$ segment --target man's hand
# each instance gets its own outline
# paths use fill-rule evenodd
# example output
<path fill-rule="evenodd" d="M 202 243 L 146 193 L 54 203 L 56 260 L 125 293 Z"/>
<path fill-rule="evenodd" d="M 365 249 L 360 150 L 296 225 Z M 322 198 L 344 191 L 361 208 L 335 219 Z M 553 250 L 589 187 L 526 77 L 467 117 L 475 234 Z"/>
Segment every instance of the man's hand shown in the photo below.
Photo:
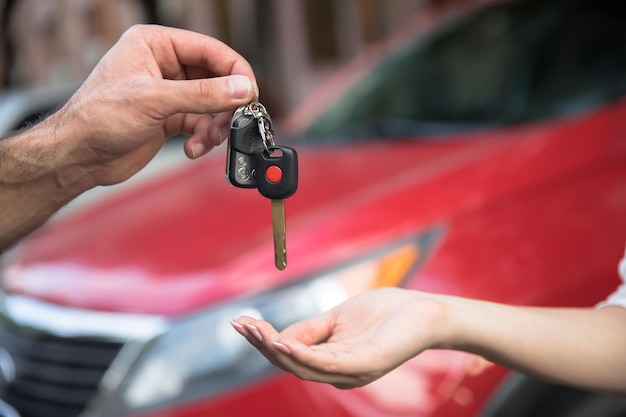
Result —
<path fill-rule="evenodd" d="M 131 177 L 151 160 L 169 137 L 183 132 L 190 135 L 185 145 L 185 152 L 191 158 L 196 158 L 222 142 L 228 136 L 231 111 L 257 98 L 258 92 L 253 71 L 245 59 L 224 44 L 210 37 L 179 29 L 143 25 L 130 28 L 103 58 L 83 84 L 61 109 L 33 127 L 0 142 L 0 252 L 48 219 L 59 208 L 83 192 L 96 186 L 116 184 Z"/>
<path fill-rule="evenodd" d="M 220 41 L 203 35 L 178 29 L 141 25 L 130 28 L 104 57 L 85 82 L 59 113 L 60 125 L 68 127 L 72 138 L 68 152 L 74 162 L 85 167 L 96 185 L 108 185 L 123 181 L 138 171 L 155 155 L 167 138 L 181 132 L 191 135 L 185 145 L 186 154 L 191 158 L 196 158 L 222 142 L 228 135 L 228 124 L 232 110 L 255 99 L 258 94 L 254 74 L 246 60 Z"/>

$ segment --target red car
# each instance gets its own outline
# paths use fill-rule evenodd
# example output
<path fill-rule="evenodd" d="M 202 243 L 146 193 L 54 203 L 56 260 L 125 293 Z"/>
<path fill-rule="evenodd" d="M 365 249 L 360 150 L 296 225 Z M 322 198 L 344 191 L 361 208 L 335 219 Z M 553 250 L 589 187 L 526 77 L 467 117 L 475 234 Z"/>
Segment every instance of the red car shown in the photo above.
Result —
<path fill-rule="evenodd" d="M 428 351 L 366 387 L 350 390 L 304 381 L 274 368 L 229 326 L 229 320 L 244 313 L 265 318 L 280 328 L 325 310 L 352 295 L 375 287 L 392 285 L 523 305 L 592 306 L 605 298 L 619 283 L 616 268 L 626 241 L 626 8 L 608 1 L 532 0 L 428 9 L 386 41 L 377 45 L 334 77 L 285 121 L 277 140 L 299 150 L 300 182 L 296 195 L 286 201 L 288 266 L 283 272 L 274 268 L 269 202 L 255 191 L 229 187 L 224 178 L 225 150 L 166 174 L 146 185 L 49 224 L 3 257 L 0 305 L 0 415 L 30 417 L 99 417 L 282 416 L 549 417 L 614 416 L 626 413 L 626 400 L 555 386 L 518 375 L 473 355 L 449 351 Z"/>

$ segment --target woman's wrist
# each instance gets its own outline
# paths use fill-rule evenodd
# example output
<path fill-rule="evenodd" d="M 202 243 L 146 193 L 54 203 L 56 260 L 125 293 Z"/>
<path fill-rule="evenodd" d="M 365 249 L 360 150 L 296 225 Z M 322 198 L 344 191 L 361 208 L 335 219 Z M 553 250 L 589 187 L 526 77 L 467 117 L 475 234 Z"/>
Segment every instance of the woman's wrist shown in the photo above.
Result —
<path fill-rule="evenodd" d="M 484 316 L 487 307 L 485 303 L 479 300 L 466 299 L 453 296 L 437 294 L 428 294 L 432 301 L 438 304 L 438 312 L 435 324 L 438 328 L 433 332 L 434 338 L 431 348 L 461 350 L 473 353 L 480 349 L 481 339 L 486 329 L 481 329 L 481 323 L 486 323 L 489 319 Z"/>
<path fill-rule="evenodd" d="M 414 325 L 412 332 L 416 336 L 413 345 L 415 349 L 414 355 L 420 354 L 423 350 L 430 349 L 449 349 L 456 341 L 457 318 L 456 305 L 453 297 L 449 297 L 444 295 L 425 293 L 419 291 L 409 290 L 405 290 L 410 297 L 410 301 L 399 307 L 406 308 L 406 312 L 410 312 L 411 321 Z"/>

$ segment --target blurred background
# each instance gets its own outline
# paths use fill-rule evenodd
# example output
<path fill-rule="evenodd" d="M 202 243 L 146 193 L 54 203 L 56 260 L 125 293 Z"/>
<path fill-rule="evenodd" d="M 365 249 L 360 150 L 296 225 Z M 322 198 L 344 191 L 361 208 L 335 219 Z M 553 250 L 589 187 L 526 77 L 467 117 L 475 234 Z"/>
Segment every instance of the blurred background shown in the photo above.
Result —
<path fill-rule="evenodd" d="M 0 0 L 2 18 L 0 72 L 3 88 L 48 86 L 57 83 L 78 82 L 85 78 L 101 56 L 112 46 L 126 28 L 136 23 L 154 23 L 190 29 L 213 36 L 229 44 L 249 60 L 257 73 L 264 103 L 273 117 L 280 117 L 300 101 L 334 70 L 428 4 L 438 2 L 426 0 L 299 0 L 46 0 Z"/>
<path fill-rule="evenodd" d="M 390 32 L 428 5 L 458 2 L 458 0 L 308 0 L 0 0 L 2 29 L 0 33 L 0 79 L 2 83 L 0 95 L 0 129 L 17 121 L 19 127 L 28 125 L 53 109 L 88 75 L 98 61 L 128 27 L 138 23 L 152 23 L 188 29 L 218 38 L 242 54 L 253 65 L 261 91 L 261 99 L 275 122 L 291 110 L 336 70 L 364 49 Z M 76 199 L 71 206 L 55 215 L 60 217 L 81 207 L 135 186 L 166 170 L 188 162 L 178 144 L 170 142 L 147 167 L 128 181 L 116 187 L 101 187 Z"/>

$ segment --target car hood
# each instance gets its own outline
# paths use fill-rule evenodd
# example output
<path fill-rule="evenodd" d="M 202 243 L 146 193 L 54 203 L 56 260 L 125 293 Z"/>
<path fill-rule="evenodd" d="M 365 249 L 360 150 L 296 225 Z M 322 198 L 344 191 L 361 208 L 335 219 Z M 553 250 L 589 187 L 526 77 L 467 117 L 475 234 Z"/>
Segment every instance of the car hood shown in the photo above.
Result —
<path fill-rule="evenodd" d="M 7 258 L 3 272 L 3 285 L 8 292 L 24 294 L 54 303 L 89 309 L 176 315 L 229 298 L 259 291 L 325 270 L 398 239 L 410 237 L 436 225 L 449 224 L 462 216 L 503 200 L 549 176 L 558 175 L 584 158 L 594 158 L 593 151 L 585 149 L 584 140 L 564 159 L 562 149 L 580 136 L 580 127 L 575 122 L 563 124 L 550 134 L 542 125 L 520 129 L 507 129 L 428 141 L 390 140 L 356 144 L 299 147 L 300 181 L 297 193 L 286 201 L 288 265 L 284 272 L 274 269 L 270 202 L 253 189 L 239 189 L 228 185 L 224 179 L 225 149 L 215 150 L 211 156 L 163 175 L 147 184 L 49 224 L 23 242 Z"/>

